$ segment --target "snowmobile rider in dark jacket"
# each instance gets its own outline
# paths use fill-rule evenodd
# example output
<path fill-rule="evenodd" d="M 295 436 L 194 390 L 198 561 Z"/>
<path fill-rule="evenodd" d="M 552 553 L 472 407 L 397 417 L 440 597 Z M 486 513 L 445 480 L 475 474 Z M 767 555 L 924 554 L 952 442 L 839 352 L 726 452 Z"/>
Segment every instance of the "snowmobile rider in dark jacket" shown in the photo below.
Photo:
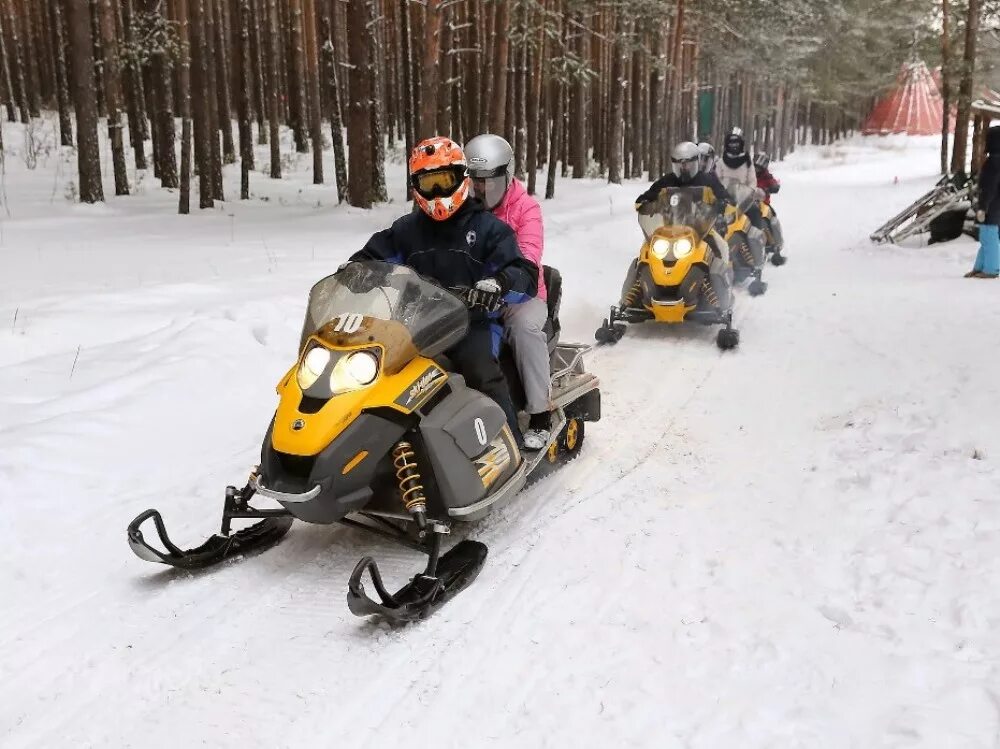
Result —
<path fill-rule="evenodd" d="M 717 199 L 727 205 L 735 205 L 733 198 L 714 173 L 700 169 L 700 153 L 697 145 L 685 142 L 677 145 L 672 153 L 673 171 L 659 178 L 644 192 L 636 200 L 636 207 L 648 202 L 656 200 L 661 190 L 672 187 L 708 187 L 713 190 Z M 694 146 L 693 162 L 689 152 L 689 145 Z"/>
<path fill-rule="evenodd" d="M 971 278 L 996 279 L 1000 273 L 1000 126 L 991 126 L 987 132 L 986 139 L 986 151 L 988 156 L 981 169 L 978 178 L 979 199 L 976 218 L 979 223 L 979 235 L 980 247 L 975 261 L 973 270 L 964 275 Z"/>
<path fill-rule="evenodd" d="M 521 254 L 513 230 L 470 195 L 471 184 L 466 157 L 460 146 L 447 137 L 435 137 L 423 141 L 414 148 L 409 160 L 409 175 L 415 201 L 420 208 L 396 220 L 392 226 L 373 235 L 362 250 L 352 257 L 351 261 L 378 260 L 406 265 L 446 288 L 462 287 L 471 290 L 470 329 L 466 338 L 446 353 L 456 371 L 464 377 L 468 385 L 491 397 L 504 410 L 515 440 L 522 440 L 508 387 L 498 361 L 502 327 L 498 316 L 503 301 L 518 303 L 536 294 L 539 269 Z"/>
<path fill-rule="evenodd" d="M 659 178 L 643 193 L 636 199 L 636 210 L 640 209 L 643 204 L 656 200 L 663 189 L 674 187 L 709 187 L 715 194 L 716 199 L 723 204 L 735 205 L 733 198 L 714 173 L 701 171 L 701 155 L 698 145 L 692 142 L 683 142 L 676 145 L 671 153 L 672 172 Z M 713 229 L 705 238 L 712 248 L 714 257 L 709 270 L 709 278 L 719 302 L 719 310 L 724 313 L 732 309 L 732 296 L 733 274 L 727 241 Z M 621 305 L 624 306 L 624 298 L 627 290 L 631 288 L 636 278 L 637 267 L 634 262 L 632 268 L 626 278 Z"/>

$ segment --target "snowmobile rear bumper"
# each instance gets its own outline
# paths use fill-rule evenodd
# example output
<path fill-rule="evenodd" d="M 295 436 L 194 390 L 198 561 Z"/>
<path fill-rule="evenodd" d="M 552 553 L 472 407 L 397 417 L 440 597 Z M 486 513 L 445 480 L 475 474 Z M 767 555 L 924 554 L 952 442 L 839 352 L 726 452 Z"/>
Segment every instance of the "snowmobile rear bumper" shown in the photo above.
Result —
<path fill-rule="evenodd" d="M 277 543 L 288 531 L 294 520 L 287 510 L 259 510 L 248 505 L 247 501 L 254 492 L 248 487 L 242 491 L 227 487 L 221 531 L 199 546 L 188 550 L 181 550 L 170 538 L 160 513 L 154 509 L 147 510 L 139 515 L 128 525 L 127 534 L 128 544 L 137 557 L 145 561 L 161 563 L 188 570 L 206 568 L 242 554 L 265 549 Z M 161 550 L 147 543 L 141 529 L 149 520 L 153 521 L 159 540 L 165 550 Z M 235 532 L 230 532 L 233 519 L 259 519 L 259 522 Z"/>
<path fill-rule="evenodd" d="M 426 569 L 396 593 L 391 595 L 384 585 L 377 564 L 372 557 L 364 557 L 357 564 L 350 578 L 347 601 L 350 611 L 357 616 L 378 616 L 394 624 L 403 624 L 425 618 L 471 584 L 476 578 L 484 565 L 488 550 L 483 543 L 465 539 L 439 558 L 440 534 L 434 532 Z M 363 578 L 368 571 L 371 581 L 379 600 L 374 600 L 366 593 Z"/>

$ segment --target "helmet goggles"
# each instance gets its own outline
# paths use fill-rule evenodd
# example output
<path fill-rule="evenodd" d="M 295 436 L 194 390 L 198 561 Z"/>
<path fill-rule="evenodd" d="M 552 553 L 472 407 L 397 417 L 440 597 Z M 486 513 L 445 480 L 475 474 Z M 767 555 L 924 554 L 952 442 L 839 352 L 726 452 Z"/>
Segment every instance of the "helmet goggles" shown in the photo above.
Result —
<path fill-rule="evenodd" d="M 422 196 L 427 199 L 447 197 L 453 194 L 461 185 L 466 175 L 466 168 L 462 166 L 451 166 L 419 172 L 413 175 L 411 179 L 413 188 Z"/>

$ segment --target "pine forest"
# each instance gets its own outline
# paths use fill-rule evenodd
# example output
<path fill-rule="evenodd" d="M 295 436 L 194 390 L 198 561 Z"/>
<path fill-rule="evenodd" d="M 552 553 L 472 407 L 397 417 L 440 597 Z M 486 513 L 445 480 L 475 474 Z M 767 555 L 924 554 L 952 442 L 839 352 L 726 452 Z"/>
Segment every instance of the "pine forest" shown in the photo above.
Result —
<path fill-rule="evenodd" d="M 741 127 L 754 148 L 782 156 L 804 142 L 824 144 L 855 129 L 874 99 L 910 53 L 944 65 L 945 85 L 968 117 L 978 37 L 992 38 L 995 9 L 979 0 L 770 0 L 191 0 L 0 0 L 0 97 L 8 120 L 27 122 L 57 111 L 61 144 L 77 149 L 80 201 L 103 201 L 102 159 L 112 161 L 115 194 L 129 194 L 129 167 L 151 169 L 164 188 L 177 189 L 180 213 L 236 197 L 224 194 L 223 166 L 241 164 L 241 198 L 249 198 L 251 177 L 282 178 L 282 132 L 289 132 L 295 151 L 311 154 L 315 184 L 335 184 L 339 200 L 365 208 L 386 199 L 385 157 L 433 134 L 446 134 L 461 142 L 481 132 L 499 132 L 514 145 L 518 172 L 533 193 L 554 196 L 558 178 L 602 177 L 612 182 L 663 173 L 671 145 L 682 138 L 717 141 L 730 127 Z M 255 145 L 269 144 L 268 164 L 254 165 Z M 323 153 L 333 152 L 333 174 L 325 173 Z M 99 128 L 110 145 L 102 150 Z"/>

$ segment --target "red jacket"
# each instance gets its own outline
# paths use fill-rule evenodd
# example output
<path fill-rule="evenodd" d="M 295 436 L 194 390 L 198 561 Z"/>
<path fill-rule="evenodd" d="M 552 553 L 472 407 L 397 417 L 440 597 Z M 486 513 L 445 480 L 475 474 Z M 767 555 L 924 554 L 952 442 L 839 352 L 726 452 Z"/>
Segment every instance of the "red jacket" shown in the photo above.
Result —
<path fill-rule="evenodd" d="M 772 194 L 777 193 L 780 188 L 780 182 L 769 170 L 755 166 L 757 181 L 757 186 L 766 192 L 765 202 L 770 205 L 770 199 Z"/>

